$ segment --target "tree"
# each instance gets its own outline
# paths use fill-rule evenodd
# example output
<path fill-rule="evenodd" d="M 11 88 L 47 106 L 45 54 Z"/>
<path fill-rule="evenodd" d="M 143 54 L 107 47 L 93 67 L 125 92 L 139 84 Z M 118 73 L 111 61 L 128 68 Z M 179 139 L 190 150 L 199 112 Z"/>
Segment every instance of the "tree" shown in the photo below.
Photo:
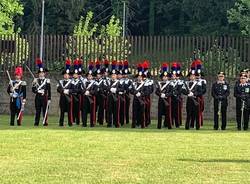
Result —
<path fill-rule="evenodd" d="M 14 17 L 18 15 L 22 15 L 23 13 L 23 7 L 19 2 L 19 0 L 1 0 L 0 3 L 0 34 L 13 34 L 15 31 L 14 20 L 13 22 Z"/>
<path fill-rule="evenodd" d="M 71 38 L 67 46 L 69 51 L 68 55 L 72 57 L 72 58 L 78 56 L 78 57 L 82 56 L 85 61 L 101 59 L 104 57 L 110 60 L 122 60 L 126 59 L 129 52 L 130 45 L 126 39 L 121 37 L 122 32 L 122 28 L 120 24 L 120 20 L 113 15 L 105 26 L 103 25 L 99 25 L 93 22 L 94 16 L 93 12 L 89 11 L 87 14 L 86 18 L 81 17 L 79 23 L 75 26 L 74 30 L 74 34 Z"/>
<path fill-rule="evenodd" d="M 228 19 L 230 23 L 234 23 L 238 24 L 241 30 L 242 35 L 245 35 L 250 36 L 250 1 L 248 0 L 240 0 L 236 2 L 234 7 L 229 10 L 228 11 Z"/>
<path fill-rule="evenodd" d="M 70 0 L 72 1 L 64 0 L 45 0 L 45 11 L 44 34 L 72 34 L 74 27 L 82 13 L 84 7 L 87 0 Z M 40 34 L 41 10 L 42 5 L 41 0 L 21 0 L 24 6 L 24 16 L 17 21 L 22 28 L 22 33 L 31 34 Z"/>

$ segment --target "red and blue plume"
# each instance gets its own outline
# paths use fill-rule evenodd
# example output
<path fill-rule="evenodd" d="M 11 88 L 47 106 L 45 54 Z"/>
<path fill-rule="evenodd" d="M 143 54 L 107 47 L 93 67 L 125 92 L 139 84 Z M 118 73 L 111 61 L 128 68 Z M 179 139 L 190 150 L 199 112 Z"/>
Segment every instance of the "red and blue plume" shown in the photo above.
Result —
<path fill-rule="evenodd" d="M 95 64 L 97 70 L 99 70 L 101 65 L 100 66 L 100 61 L 98 59 Z"/>
<path fill-rule="evenodd" d="M 116 68 L 117 61 L 116 63 L 116 61 L 112 61 L 112 70 L 115 70 Z"/>
<path fill-rule="evenodd" d="M 177 70 L 180 71 L 181 70 L 181 66 L 180 63 L 177 63 Z"/>
<path fill-rule="evenodd" d="M 78 59 L 78 65 L 79 69 L 82 68 L 82 60 L 80 59 Z"/>
<path fill-rule="evenodd" d="M 178 64 L 175 62 L 173 63 L 172 64 L 171 69 L 174 71 L 178 70 L 177 69 Z"/>
<path fill-rule="evenodd" d="M 123 69 L 123 64 L 121 60 L 118 64 L 118 69 L 121 70 Z"/>
<path fill-rule="evenodd" d="M 94 66 L 94 62 L 92 61 L 90 61 L 88 66 L 88 70 L 91 71 L 93 70 Z"/>
<path fill-rule="evenodd" d="M 36 59 L 36 64 L 39 69 L 42 68 L 43 68 L 43 64 L 41 59 L 39 58 Z"/>
<path fill-rule="evenodd" d="M 69 71 L 70 69 L 71 63 L 70 59 L 67 59 L 65 62 L 65 67 L 66 71 Z"/>
<path fill-rule="evenodd" d="M 123 63 L 123 65 L 124 69 L 128 69 L 128 61 L 126 59 Z"/>
<path fill-rule="evenodd" d="M 197 59 L 196 58 L 195 63 L 197 72 L 200 73 L 202 68 L 202 64 L 201 60 Z"/>
<path fill-rule="evenodd" d="M 163 72 L 167 72 L 168 70 L 168 64 L 167 63 L 163 63 L 161 69 Z"/>
<path fill-rule="evenodd" d="M 171 70 L 173 74 L 176 74 L 177 72 L 178 65 L 175 61 L 173 64 L 172 62 Z"/>
<path fill-rule="evenodd" d="M 144 69 L 149 69 L 150 67 L 150 62 L 148 60 L 144 60 L 143 65 Z"/>
<path fill-rule="evenodd" d="M 76 58 L 76 60 L 74 60 L 74 69 L 77 70 L 78 70 L 79 66 L 79 62 Z"/>
<path fill-rule="evenodd" d="M 106 59 L 105 58 L 104 65 L 106 68 L 109 66 L 109 61 Z"/>
<path fill-rule="evenodd" d="M 196 66 L 196 62 L 194 60 L 191 65 L 191 73 L 194 74 L 195 74 Z"/>
<path fill-rule="evenodd" d="M 143 64 L 139 63 L 137 66 L 138 73 L 139 72 L 143 72 L 144 66 L 143 68 Z"/>

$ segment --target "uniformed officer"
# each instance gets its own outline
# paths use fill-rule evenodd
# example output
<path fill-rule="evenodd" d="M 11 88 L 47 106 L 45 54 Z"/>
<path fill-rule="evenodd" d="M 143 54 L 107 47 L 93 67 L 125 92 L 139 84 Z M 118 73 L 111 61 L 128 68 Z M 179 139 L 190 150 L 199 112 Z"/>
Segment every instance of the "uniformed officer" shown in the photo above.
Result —
<path fill-rule="evenodd" d="M 227 99 L 230 93 L 230 90 L 229 83 L 225 81 L 225 73 L 223 72 L 219 72 L 217 76 L 218 78 L 216 82 L 214 83 L 213 83 L 211 92 L 214 99 L 214 129 L 217 130 L 218 130 L 219 126 L 219 122 L 218 121 L 220 115 L 222 123 L 221 126 L 221 130 L 225 130 L 226 129 L 227 121 L 227 111 L 228 101 Z"/>
<path fill-rule="evenodd" d="M 237 122 L 237 126 L 238 130 L 241 130 L 242 128 L 245 130 L 249 129 L 248 128 L 250 111 L 250 84 L 248 83 L 247 82 L 247 75 L 245 74 L 241 74 L 240 77 L 240 82 L 238 83 L 236 83 L 234 90 L 234 96 L 240 101 L 236 104 L 236 108 L 239 109 L 240 109 L 240 114 L 237 114 L 236 116 Z"/>
<path fill-rule="evenodd" d="M 144 85 L 146 83 L 143 80 L 145 76 L 144 71 L 143 64 L 139 63 L 137 67 L 138 72 L 135 77 L 138 79 L 133 83 L 133 84 L 131 88 L 131 94 L 135 97 L 133 98 L 132 113 L 132 128 L 136 128 L 134 127 L 139 126 L 142 128 L 144 128 L 146 127 L 145 118 L 145 105 L 146 107 L 145 97 L 150 93 L 146 91 L 150 89 Z"/>
<path fill-rule="evenodd" d="M 146 60 L 141 64 L 143 65 L 144 75 L 143 74 L 144 80 L 144 85 L 147 89 L 147 94 L 144 98 L 145 104 L 145 124 L 147 128 L 151 123 L 151 103 L 152 105 L 151 98 L 151 94 L 153 94 L 154 90 L 154 81 L 150 78 L 152 77 L 150 72 L 149 70 L 150 66 L 150 62 L 147 60 Z"/>
<path fill-rule="evenodd" d="M 72 109 L 73 115 L 72 120 L 73 118 L 73 123 L 77 123 L 75 124 L 78 125 L 80 124 L 81 105 L 81 94 L 83 89 L 82 88 L 82 83 L 80 79 L 79 78 L 79 65 L 78 60 L 74 60 L 73 68 L 72 69 L 71 73 L 73 77 L 72 76 L 71 85 L 71 93 L 70 93 L 72 96 Z"/>
<path fill-rule="evenodd" d="M 116 126 L 114 127 L 118 128 L 120 127 L 119 118 L 119 108 L 118 93 L 122 91 L 122 89 L 120 86 L 119 81 L 117 78 L 118 70 L 116 69 L 117 65 L 116 67 L 117 62 L 116 61 L 112 61 L 112 65 L 110 74 L 111 76 L 111 78 L 109 82 L 108 83 L 107 107 L 107 112 L 108 118 L 107 116 L 108 122 L 108 123 L 107 127 L 111 127 Z"/>
<path fill-rule="evenodd" d="M 101 125 L 103 125 L 104 121 L 104 117 L 105 103 L 106 98 L 105 87 L 105 79 L 104 81 L 103 76 L 104 70 L 101 69 L 101 65 L 100 61 L 96 61 L 96 65 L 95 63 L 96 68 L 94 74 L 96 82 L 97 92 L 95 96 L 96 98 L 96 104 L 97 122 Z"/>
<path fill-rule="evenodd" d="M 169 129 L 173 128 L 172 127 L 172 123 L 171 116 L 172 116 L 171 111 L 171 102 L 172 90 L 172 86 L 169 84 L 172 83 L 168 80 L 171 78 L 171 74 L 169 73 L 168 72 L 168 65 L 167 63 L 163 63 L 161 68 L 161 72 L 160 76 L 161 80 L 156 83 L 156 94 L 159 98 L 158 103 L 158 121 L 157 128 L 160 129 L 161 129 L 162 125 L 162 116 L 164 116 L 164 127 L 166 127 Z"/>
<path fill-rule="evenodd" d="M 109 75 L 110 73 L 110 64 L 108 60 L 106 59 L 103 60 L 103 65 L 101 70 L 102 70 L 103 75 L 102 76 L 103 84 L 102 88 L 103 94 L 104 112 L 104 119 L 106 122 L 107 124 L 108 120 L 108 112 L 107 105 L 108 107 L 107 101 L 107 97 L 109 92 L 109 88 L 110 80 L 111 80 Z"/>
<path fill-rule="evenodd" d="M 200 110 L 199 108 L 200 114 L 201 127 L 202 125 L 203 127 L 203 114 L 205 105 L 204 96 L 206 92 L 206 88 L 207 82 L 204 78 L 203 68 L 202 65 L 202 61 L 199 59 L 197 59 L 193 62 L 195 63 L 196 71 L 196 79 L 200 84 L 201 82 L 202 90 L 202 94 L 199 98 L 199 102 Z"/>
<path fill-rule="evenodd" d="M 131 73 L 129 69 L 129 65 L 127 64 L 129 64 L 127 60 L 126 59 L 123 63 L 124 67 L 123 68 L 123 76 L 125 92 L 125 118 L 126 124 L 129 124 L 129 120 L 130 104 L 130 100 L 131 102 L 130 95 L 130 89 L 132 86 L 133 81 L 129 78 L 129 76 Z"/>
<path fill-rule="evenodd" d="M 124 83 L 125 81 L 123 77 L 123 62 L 121 61 L 119 62 L 118 63 L 118 71 L 117 78 L 119 81 L 119 86 L 121 87 L 121 91 L 119 92 L 118 93 L 118 101 L 119 117 L 119 122 L 121 126 L 124 126 L 125 118 L 125 113 L 126 115 L 125 109 L 126 111 L 125 104 L 126 106 L 125 101 L 125 93 L 126 91 Z"/>
<path fill-rule="evenodd" d="M 20 126 L 22 122 L 22 111 L 26 102 L 26 82 L 21 80 L 23 75 L 23 71 L 22 67 L 17 67 L 15 70 L 15 80 L 11 80 L 7 89 L 7 91 L 10 96 L 10 113 L 11 111 L 10 124 L 12 126 L 14 126 L 15 116 L 17 117 L 17 125 Z"/>
<path fill-rule="evenodd" d="M 187 95 L 186 110 L 187 114 L 185 128 L 186 129 L 188 130 L 190 127 L 192 118 L 196 123 L 195 125 L 197 130 L 199 130 L 201 126 L 201 124 L 199 120 L 200 116 L 199 105 L 198 97 L 202 95 L 202 86 L 197 81 L 195 78 L 195 71 L 191 66 L 191 70 L 188 75 L 189 79 L 189 80 L 185 82 L 182 88 L 182 90 L 183 94 Z"/>
<path fill-rule="evenodd" d="M 60 95 L 59 104 L 60 109 L 60 113 L 59 126 L 64 126 L 64 116 L 65 112 L 67 112 L 68 120 L 68 125 L 71 126 L 72 126 L 73 120 L 73 107 L 71 91 L 71 86 L 70 71 L 71 61 L 68 59 L 66 59 L 65 68 L 62 72 L 63 78 L 63 79 L 58 81 L 57 87 L 57 91 Z"/>
<path fill-rule="evenodd" d="M 95 126 L 96 116 L 96 99 L 95 95 L 97 94 L 97 89 L 96 82 L 93 78 L 94 72 L 94 63 L 92 62 L 90 62 L 88 67 L 88 71 L 86 75 L 87 77 L 87 79 L 83 85 L 83 92 L 84 96 L 83 96 L 82 115 L 82 119 L 83 125 L 81 126 L 86 127 L 87 125 L 87 118 L 88 112 L 90 115 L 90 127 L 94 127 Z"/>
<path fill-rule="evenodd" d="M 170 85 L 172 86 L 171 101 L 171 105 L 172 121 L 172 125 L 175 125 L 176 128 L 179 128 L 180 126 L 180 120 L 181 114 L 180 116 L 181 110 L 180 100 L 182 92 L 182 88 L 183 84 L 181 83 L 180 82 L 176 77 L 180 75 L 176 72 L 180 71 L 178 69 L 178 64 L 175 62 L 173 62 L 171 68 L 171 74 L 172 78 L 171 83 Z"/>
<path fill-rule="evenodd" d="M 37 126 L 39 125 L 40 117 L 42 111 L 43 114 L 43 126 L 47 126 L 48 124 L 47 119 L 48 121 L 48 111 L 49 105 L 51 101 L 51 90 L 50 79 L 46 78 L 45 76 L 48 71 L 46 68 L 43 68 L 43 64 L 41 60 L 42 59 L 37 59 L 36 62 L 39 70 L 38 71 L 38 78 L 35 78 L 32 84 L 32 91 L 35 95 L 35 107 L 36 111 L 35 116 L 35 121 L 34 125 Z"/>

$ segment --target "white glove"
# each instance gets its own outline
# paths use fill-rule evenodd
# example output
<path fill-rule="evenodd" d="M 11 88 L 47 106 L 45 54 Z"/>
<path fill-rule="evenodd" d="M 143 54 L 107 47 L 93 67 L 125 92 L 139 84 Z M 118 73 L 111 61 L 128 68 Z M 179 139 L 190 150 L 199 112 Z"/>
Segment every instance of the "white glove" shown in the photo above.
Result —
<path fill-rule="evenodd" d="M 161 98 L 165 98 L 167 96 L 163 93 L 161 93 Z"/>
<path fill-rule="evenodd" d="M 18 97 L 18 95 L 15 91 L 14 94 L 13 92 L 11 97 L 16 98 Z"/>
<path fill-rule="evenodd" d="M 69 89 L 64 89 L 63 93 L 68 95 L 69 93 Z"/>
<path fill-rule="evenodd" d="M 25 104 L 26 103 L 26 99 L 23 99 L 22 102 L 22 104 Z"/>
<path fill-rule="evenodd" d="M 190 97 L 192 97 L 194 95 L 193 92 L 191 92 L 187 95 Z"/>
<path fill-rule="evenodd" d="M 116 88 L 112 88 L 109 90 L 113 93 L 116 93 Z"/>
<path fill-rule="evenodd" d="M 51 102 L 51 100 L 48 100 L 48 104 L 52 103 Z"/>
<path fill-rule="evenodd" d="M 141 95 L 141 93 L 139 92 L 135 95 L 138 97 L 142 96 Z"/>
<path fill-rule="evenodd" d="M 86 96 L 89 96 L 90 94 L 91 93 L 87 90 L 85 93 Z"/>
<path fill-rule="evenodd" d="M 119 95 L 122 95 L 123 93 L 124 92 L 119 92 Z"/>
<path fill-rule="evenodd" d="M 44 93 L 44 89 L 40 89 L 42 90 L 38 90 L 38 94 L 39 93 L 43 95 Z"/>

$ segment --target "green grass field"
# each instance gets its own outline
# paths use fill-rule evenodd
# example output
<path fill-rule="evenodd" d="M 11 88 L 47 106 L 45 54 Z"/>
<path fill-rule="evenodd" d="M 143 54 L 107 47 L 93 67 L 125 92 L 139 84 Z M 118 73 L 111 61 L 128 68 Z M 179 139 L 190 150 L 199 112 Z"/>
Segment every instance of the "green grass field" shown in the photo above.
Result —
<path fill-rule="evenodd" d="M 79 127 L 58 127 L 57 121 L 57 117 L 51 117 L 49 127 L 33 127 L 33 117 L 25 117 L 23 127 L 9 127 L 9 119 L 7 116 L 0 116 L 0 171 L 1 175 L 0 180 L 0 184 L 11 183 L 59 183 L 91 183 L 95 184 L 102 183 L 148 183 L 153 184 L 164 183 L 250 183 L 250 132 L 237 132 L 234 124 L 230 124 L 227 131 L 216 131 L 212 130 L 212 122 L 206 122 L 206 126 L 199 131 L 193 130 L 186 131 L 182 128 L 177 130 L 155 129 L 155 123 L 149 129 L 132 129 L 129 127 L 117 129 L 108 129 L 105 127 L 85 128 Z"/>

